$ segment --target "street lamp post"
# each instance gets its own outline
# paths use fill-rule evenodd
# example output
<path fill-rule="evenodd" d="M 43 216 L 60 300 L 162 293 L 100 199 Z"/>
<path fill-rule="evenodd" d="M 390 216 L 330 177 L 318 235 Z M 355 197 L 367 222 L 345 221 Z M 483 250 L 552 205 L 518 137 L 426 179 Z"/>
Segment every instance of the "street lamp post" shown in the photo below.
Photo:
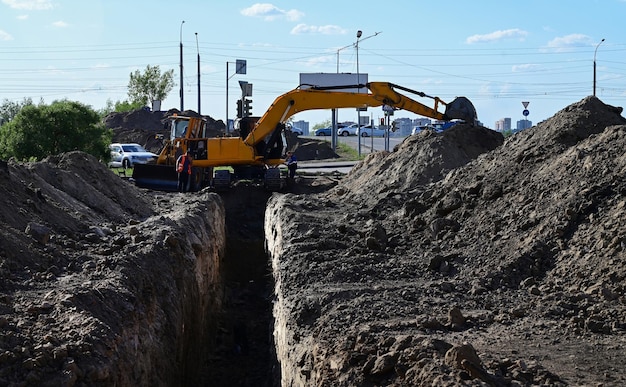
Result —
<path fill-rule="evenodd" d="M 229 92 L 229 79 L 233 76 L 236 74 L 246 74 L 246 61 L 238 59 L 236 62 L 226 62 L 226 115 L 225 120 L 226 132 L 229 133 L 229 126 L 228 117 L 229 111 L 228 106 Z M 229 63 L 235 63 L 236 65 L 235 74 L 229 76 Z"/>
<path fill-rule="evenodd" d="M 180 97 L 180 108 L 181 112 L 184 111 L 184 102 L 183 81 L 183 53 L 182 32 L 183 24 L 185 23 L 184 19 L 181 23 L 180 28 L 180 41 L 179 39 L 180 45 L 180 87 L 179 91 Z"/>
<path fill-rule="evenodd" d="M 197 90 L 198 96 L 197 94 L 198 102 L 198 113 L 200 116 L 201 112 L 201 85 L 200 64 L 200 58 L 198 40 L 198 34 L 197 32 L 195 33 L 197 48 Z"/>
<path fill-rule="evenodd" d="M 360 85 L 359 59 L 359 41 L 362 35 L 362 31 L 358 29 L 357 33 L 356 50 L 356 59 L 357 81 L 357 91 L 359 94 L 361 90 Z M 358 137 L 358 156 L 360 159 L 361 155 L 361 121 L 360 108 L 357 108 L 357 116 L 358 120 L 357 124 L 358 130 L 357 129 Z"/>
<path fill-rule="evenodd" d="M 335 108 L 331 110 L 332 118 L 332 126 L 331 141 L 331 145 L 334 152 L 336 150 L 337 142 L 338 117 L 338 109 Z M 342 47 L 337 50 L 337 74 L 339 74 L 339 55 L 340 51 L 350 47 L 354 47 L 354 43 L 346 46 Z"/>
<path fill-rule="evenodd" d="M 596 46 L 594 53 L 593 68 L 593 95 L 595 98 L 596 94 L 596 56 L 598 48 L 599 47 L 601 43 L 605 41 L 604 37 Z"/>

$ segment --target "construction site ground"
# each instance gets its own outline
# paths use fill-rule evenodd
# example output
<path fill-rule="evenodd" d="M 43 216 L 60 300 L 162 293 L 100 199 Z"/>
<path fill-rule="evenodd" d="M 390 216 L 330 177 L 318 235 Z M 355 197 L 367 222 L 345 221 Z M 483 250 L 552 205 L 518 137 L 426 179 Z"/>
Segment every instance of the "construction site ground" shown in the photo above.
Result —
<path fill-rule="evenodd" d="M 299 175 L 291 188 L 274 194 L 251 182 L 241 182 L 227 192 L 168 193 L 139 189 L 87 154 L 74 151 L 29 164 L 9 160 L 0 164 L 0 278 L 0 386 L 196 385 L 201 386 L 419 386 L 621 386 L 626 384 L 626 216 L 626 123 L 621 108 L 609 106 L 590 96 L 563 109 L 550 118 L 508 138 L 487 128 L 459 125 L 442 133 L 427 131 L 409 137 L 392 151 L 370 154 L 347 174 Z M 109 126 L 125 141 L 146 143 L 157 129 L 142 127 L 123 131 L 125 116 Z M 325 144 L 300 144 L 288 139 L 300 160 L 307 160 L 306 148 L 318 158 Z"/>

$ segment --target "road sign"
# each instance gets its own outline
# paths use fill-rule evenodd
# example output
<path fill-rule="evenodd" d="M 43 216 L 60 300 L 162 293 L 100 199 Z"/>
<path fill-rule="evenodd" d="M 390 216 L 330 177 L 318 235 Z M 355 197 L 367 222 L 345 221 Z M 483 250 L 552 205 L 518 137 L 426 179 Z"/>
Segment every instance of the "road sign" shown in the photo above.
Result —
<path fill-rule="evenodd" d="M 524 107 L 525 110 L 528 106 L 529 104 L 529 102 L 522 102 L 522 103 Z"/>
<path fill-rule="evenodd" d="M 523 115 L 526 116 L 530 115 L 529 114 L 529 110 L 528 109 L 524 109 L 523 111 Z"/>
<path fill-rule="evenodd" d="M 237 59 L 236 62 L 236 74 L 246 74 L 247 70 L 247 64 L 246 60 Z"/>
<path fill-rule="evenodd" d="M 253 84 L 246 81 L 239 81 L 239 84 L 242 91 L 242 96 L 252 96 L 252 88 Z"/>

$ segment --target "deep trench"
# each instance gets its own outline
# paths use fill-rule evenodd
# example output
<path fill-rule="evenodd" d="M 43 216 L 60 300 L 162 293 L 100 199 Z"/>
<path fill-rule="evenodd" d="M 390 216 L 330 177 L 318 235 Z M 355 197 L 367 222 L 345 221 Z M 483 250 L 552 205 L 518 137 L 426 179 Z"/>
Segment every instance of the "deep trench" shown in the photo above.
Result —
<path fill-rule="evenodd" d="M 205 386 L 252 386 L 267 387 L 280 386 L 280 373 L 274 347 L 272 305 L 274 285 L 269 261 L 264 246 L 264 217 L 266 205 L 271 193 L 258 185 L 235 186 L 227 192 L 220 193 L 225 207 L 227 237 L 225 254 L 221 270 L 223 294 L 222 310 L 216 311 L 217 325 L 211 341 L 204 347 L 208 351 L 201 384 Z"/>

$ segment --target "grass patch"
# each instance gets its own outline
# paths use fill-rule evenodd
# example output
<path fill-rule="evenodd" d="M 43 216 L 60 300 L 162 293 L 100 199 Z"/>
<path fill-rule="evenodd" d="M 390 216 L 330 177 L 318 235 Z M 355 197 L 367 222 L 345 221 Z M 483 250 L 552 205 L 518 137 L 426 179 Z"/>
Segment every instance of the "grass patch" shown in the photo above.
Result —
<path fill-rule="evenodd" d="M 349 145 L 348 144 L 339 142 L 336 148 L 336 152 L 340 157 L 340 159 L 351 161 L 356 161 L 364 159 L 366 155 L 362 153 L 359 159 L 358 151 Z"/>
<path fill-rule="evenodd" d="M 133 168 L 124 168 L 121 167 L 117 168 L 110 168 L 110 170 L 114 173 L 119 176 L 126 177 L 131 177 L 133 174 Z"/>

